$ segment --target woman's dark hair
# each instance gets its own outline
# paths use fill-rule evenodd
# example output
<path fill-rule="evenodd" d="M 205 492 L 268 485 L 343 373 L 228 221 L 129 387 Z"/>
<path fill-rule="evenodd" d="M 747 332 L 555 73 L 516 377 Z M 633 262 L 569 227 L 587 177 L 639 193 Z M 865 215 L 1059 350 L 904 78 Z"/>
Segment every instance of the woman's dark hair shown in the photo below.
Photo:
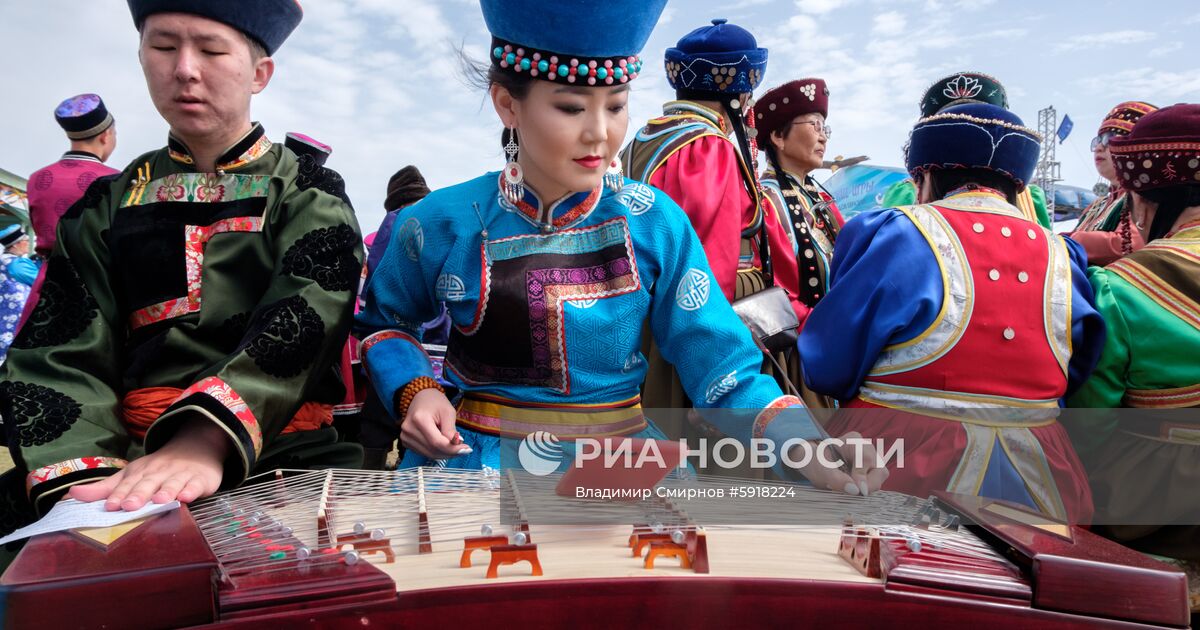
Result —
<path fill-rule="evenodd" d="M 759 139 L 759 147 L 766 155 L 768 164 L 772 169 L 781 174 L 783 170 L 780 163 L 777 147 L 771 139 L 777 133 L 782 140 L 786 140 L 793 126 L 789 124 L 781 129 L 765 134 L 760 134 Z"/>
<path fill-rule="evenodd" d="M 935 200 L 945 199 L 946 195 L 960 188 L 972 185 L 991 188 L 1004 194 L 1008 202 L 1015 205 L 1017 201 L 1016 196 L 1018 191 L 1015 183 L 1010 178 L 995 171 L 979 168 L 969 168 L 967 169 L 940 169 L 925 172 L 925 177 L 929 178 L 931 185 L 931 191 Z"/>
<path fill-rule="evenodd" d="M 1185 184 L 1163 188 L 1147 190 L 1136 193 L 1158 205 L 1155 215 L 1146 238 L 1147 242 L 1166 236 L 1174 225 L 1183 211 L 1191 207 L 1200 206 L 1200 185 Z"/>
<path fill-rule="evenodd" d="M 463 49 L 459 49 L 459 54 L 461 69 L 468 84 L 484 91 L 489 90 L 494 84 L 504 88 L 517 100 L 522 100 L 527 97 L 532 87 L 534 79 L 529 73 L 518 73 L 504 69 L 490 63 L 481 62 L 468 56 Z M 512 131 L 506 128 L 502 133 L 500 143 L 502 147 L 508 144 Z"/>

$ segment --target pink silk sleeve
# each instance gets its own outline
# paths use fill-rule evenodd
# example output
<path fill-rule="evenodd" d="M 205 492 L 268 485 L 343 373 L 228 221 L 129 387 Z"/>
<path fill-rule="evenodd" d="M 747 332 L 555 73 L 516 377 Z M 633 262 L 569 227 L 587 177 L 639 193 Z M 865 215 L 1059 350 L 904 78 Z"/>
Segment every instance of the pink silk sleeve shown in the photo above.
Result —
<path fill-rule="evenodd" d="M 1068 235 L 1082 246 L 1087 254 L 1089 266 L 1105 266 L 1121 258 L 1125 255 L 1123 248 L 1120 224 L 1117 230 L 1111 232 L 1103 231 L 1078 231 Z M 1142 248 L 1145 244 L 1140 230 L 1130 225 L 1129 233 L 1131 250 L 1136 251 Z"/>
<path fill-rule="evenodd" d="M 742 178 L 739 162 L 733 146 L 727 139 L 714 136 L 706 136 L 693 141 L 671 156 L 651 177 L 649 183 L 665 192 L 683 208 L 699 238 L 715 277 L 727 299 L 734 300 L 742 227 L 748 224 L 752 206 Z"/>

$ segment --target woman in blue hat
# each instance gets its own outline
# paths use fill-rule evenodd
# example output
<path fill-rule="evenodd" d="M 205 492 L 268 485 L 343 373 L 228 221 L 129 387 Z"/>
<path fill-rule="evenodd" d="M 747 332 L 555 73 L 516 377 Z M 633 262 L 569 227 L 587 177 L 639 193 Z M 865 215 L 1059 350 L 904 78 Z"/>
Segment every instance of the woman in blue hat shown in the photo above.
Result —
<path fill-rule="evenodd" d="M 504 127 L 502 141 L 508 160 L 503 169 L 430 194 L 399 219 L 386 253 L 365 290 L 365 308 L 357 319 L 364 361 L 380 398 L 401 424 L 401 437 L 408 449 L 402 467 L 438 461 L 455 468 L 502 468 L 501 450 L 513 455 L 520 440 L 544 430 L 569 446 L 575 438 L 608 436 L 663 437 L 641 412 L 639 392 L 647 367 L 640 350 L 644 321 L 699 406 L 755 410 L 738 421 L 732 413 L 724 431 L 748 443 L 753 438 L 770 438 L 781 448 L 789 438 L 819 439 L 820 431 L 804 411 L 779 412 L 802 404 L 760 373 L 761 354 L 715 283 L 700 243 L 680 208 L 659 190 L 623 177 L 616 155 L 628 128 L 629 84 L 641 70 L 640 52 L 666 1 L 589 3 L 481 0 L 484 17 L 493 36 L 488 73 L 490 98 Z M 420 343 L 420 323 L 435 317 L 444 304 L 452 321 L 444 375 L 461 392 L 453 403 L 443 394 Z M 819 486 L 841 489 L 877 487 L 886 472 L 856 470 L 854 480 L 841 471 L 810 468 L 799 470 Z"/>

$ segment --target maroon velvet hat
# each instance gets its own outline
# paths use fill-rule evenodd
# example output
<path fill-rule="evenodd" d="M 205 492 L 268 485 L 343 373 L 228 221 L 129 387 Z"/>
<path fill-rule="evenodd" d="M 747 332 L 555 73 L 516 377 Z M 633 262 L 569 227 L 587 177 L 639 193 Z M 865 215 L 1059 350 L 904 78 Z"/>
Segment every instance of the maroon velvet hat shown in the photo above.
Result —
<path fill-rule="evenodd" d="M 1113 138 L 1108 146 L 1122 186 L 1128 190 L 1140 191 L 1189 184 L 1200 185 L 1200 104 L 1178 104 L 1144 115 L 1127 136 Z"/>
<path fill-rule="evenodd" d="M 781 130 L 798 116 L 811 113 L 818 113 L 826 118 L 828 114 L 828 101 L 829 91 L 824 80 L 817 78 L 806 78 L 789 82 L 769 90 L 755 104 L 756 124 L 759 133 L 766 134 Z"/>

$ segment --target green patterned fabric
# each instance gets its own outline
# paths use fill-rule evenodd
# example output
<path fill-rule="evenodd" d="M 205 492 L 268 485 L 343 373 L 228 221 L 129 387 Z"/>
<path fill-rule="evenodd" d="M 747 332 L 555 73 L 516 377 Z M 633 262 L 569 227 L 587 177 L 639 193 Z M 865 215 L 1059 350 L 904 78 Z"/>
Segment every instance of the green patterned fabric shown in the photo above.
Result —
<path fill-rule="evenodd" d="M 29 498 L 41 514 L 70 486 L 112 474 L 129 461 L 162 446 L 183 422 L 198 418 L 220 424 L 233 443 L 222 487 L 236 486 L 257 468 L 264 451 L 279 457 L 278 447 L 296 439 L 278 437 L 304 402 L 337 404 L 345 392 L 333 366 L 346 340 L 362 264 L 362 239 L 340 175 L 268 141 L 259 126 L 217 161 L 217 174 L 197 173 L 180 142 L 138 158 L 120 174 L 98 180 L 61 221 L 39 300 L 0 371 L 0 405 L 10 426 L 9 445 L 19 469 L 28 475 Z M 184 390 L 149 427 L 144 442 L 128 433 L 121 404 L 130 392 L 158 387 Z"/>

